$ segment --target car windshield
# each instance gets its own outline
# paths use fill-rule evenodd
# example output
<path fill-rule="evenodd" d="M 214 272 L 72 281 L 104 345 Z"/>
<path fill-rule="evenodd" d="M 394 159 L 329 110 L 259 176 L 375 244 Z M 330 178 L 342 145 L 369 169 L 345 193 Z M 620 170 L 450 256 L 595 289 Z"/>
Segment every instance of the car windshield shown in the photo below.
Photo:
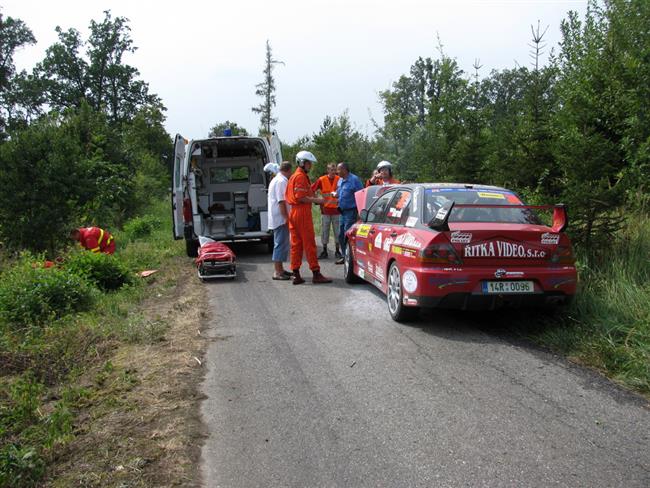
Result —
<path fill-rule="evenodd" d="M 449 218 L 449 222 L 484 222 L 541 224 L 540 220 L 533 210 L 517 207 L 524 204 L 514 193 L 504 190 L 488 190 L 457 188 L 426 188 L 425 193 L 425 222 L 429 222 L 436 214 L 439 208 L 451 200 L 458 204 L 474 204 L 485 205 L 485 207 L 458 208 L 454 207 Z M 512 205 L 514 208 L 489 208 L 493 205 Z"/>

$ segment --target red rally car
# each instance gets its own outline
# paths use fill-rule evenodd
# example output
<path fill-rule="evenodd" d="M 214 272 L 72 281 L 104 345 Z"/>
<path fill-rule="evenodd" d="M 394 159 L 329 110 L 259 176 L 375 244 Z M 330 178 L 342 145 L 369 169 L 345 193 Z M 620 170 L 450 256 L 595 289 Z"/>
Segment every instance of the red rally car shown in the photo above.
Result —
<path fill-rule="evenodd" d="M 467 309 L 492 309 L 501 305 L 534 306 L 568 302 L 576 292 L 577 276 L 571 243 L 564 231 L 568 222 L 565 206 L 525 205 L 515 193 L 503 188 L 482 185 L 435 183 L 367 187 L 355 195 L 361 219 L 347 231 L 348 245 L 344 265 L 345 282 L 353 283 L 363 279 L 374 285 L 387 295 L 388 310 L 394 320 L 401 321 L 414 317 L 420 307 L 433 307 Z M 538 214 L 542 210 L 552 210 L 552 225 L 543 225 Z"/>

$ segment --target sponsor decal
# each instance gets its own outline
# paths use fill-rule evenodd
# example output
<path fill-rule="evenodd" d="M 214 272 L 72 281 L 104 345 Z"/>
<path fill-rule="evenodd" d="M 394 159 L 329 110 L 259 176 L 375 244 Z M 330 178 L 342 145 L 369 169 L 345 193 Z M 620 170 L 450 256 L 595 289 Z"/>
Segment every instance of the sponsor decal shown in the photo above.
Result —
<path fill-rule="evenodd" d="M 393 242 L 393 238 L 389 237 L 384 240 L 382 249 L 387 252 L 390 250 L 390 247 Z"/>
<path fill-rule="evenodd" d="M 422 243 L 413 235 L 409 232 L 397 236 L 392 243 L 401 245 L 418 249 L 422 249 Z"/>
<path fill-rule="evenodd" d="M 367 266 L 367 271 L 371 274 L 373 274 L 373 270 L 374 268 L 372 263 L 370 261 Z"/>
<path fill-rule="evenodd" d="M 405 225 L 407 227 L 413 227 L 417 224 L 418 218 L 413 216 L 409 216 L 411 217 L 408 217 L 406 222 Z"/>
<path fill-rule="evenodd" d="M 466 245 L 463 249 L 463 257 L 477 258 L 484 257 L 526 258 L 541 259 L 546 258 L 546 252 L 542 250 L 529 248 L 523 245 L 504 241 L 497 240 L 478 244 Z"/>
<path fill-rule="evenodd" d="M 385 281 L 385 277 L 384 272 L 382 268 L 376 266 L 375 269 L 375 273 L 374 273 L 378 280 L 382 281 L 381 282 Z"/>
<path fill-rule="evenodd" d="M 400 246 L 396 246 L 394 244 L 391 248 L 391 252 L 395 254 L 401 255 L 402 253 L 402 249 Z"/>
<path fill-rule="evenodd" d="M 380 249 L 382 248 L 382 233 L 380 232 L 376 237 L 374 242 L 374 246 Z"/>
<path fill-rule="evenodd" d="M 451 233 L 451 243 L 469 244 L 471 242 L 472 238 L 472 234 L 467 232 L 456 231 Z"/>
<path fill-rule="evenodd" d="M 389 217 L 400 218 L 402 214 L 403 209 L 399 209 L 399 210 L 393 207 L 391 207 L 388 212 L 388 215 Z"/>
<path fill-rule="evenodd" d="M 371 226 L 367 224 L 363 224 L 358 227 L 356 234 L 357 236 L 365 238 L 367 237 Z"/>
<path fill-rule="evenodd" d="M 448 209 L 444 207 L 441 207 L 437 212 L 435 216 L 435 219 L 440 220 L 444 220 L 448 212 Z"/>
<path fill-rule="evenodd" d="M 548 245 L 556 245 L 559 243 L 560 235 L 558 234 L 549 233 L 545 233 L 541 235 L 541 244 Z"/>
<path fill-rule="evenodd" d="M 402 283 L 405 291 L 409 293 L 412 293 L 416 291 L 418 284 L 417 277 L 412 270 L 408 270 L 404 272 L 402 279 Z"/>
<path fill-rule="evenodd" d="M 405 305 L 417 305 L 418 303 L 417 299 L 406 297 L 405 296 L 403 301 Z"/>
<path fill-rule="evenodd" d="M 363 269 L 359 269 L 358 273 L 359 275 L 359 277 L 363 278 L 361 279 L 365 279 L 365 271 Z"/>
<path fill-rule="evenodd" d="M 373 284 L 378 288 L 381 288 L 382 287 L 382 283 L 379 281 L 378 280 L 374 280 Z"/>
<path fill-rule="evenodd" d="M 503 193 L 489 192 L 477 192 L 477 193 L 480 198 L 484 198 L 499 199 L 505 200 L 505 196 Z"/>
<path fill-rule="evenodd" d="M 566 285 L 571 284 L 576 282 L 576 280 L 572 278 L 564 279 L 566 278 L 552 278 L 554 279 L 547 280 L 547 284 L 555 289 Z"/>
<path fill-rule="evenodd" d="M 365 262 L 361 260 L 357 260 L 357 266 L 360 268 L 365 268 Z"/>
<path fill-rule="evenodd" d="M 504 269 L 497 269 L 494 274 L 495 277 L 497 278 L 501 278 L 506 275 L 506 270 Z"/>
<path fill-rule="evenodd" d="M 428 281 L 430 285 L 437 287 L 439 289 L 443 289 L 449 286 L 458 286 L 463 285 L 471 283 L 470 282 L 469 278 L 465 276 L 456 276 L 458 277 L 451 278 L 443 277 L 439 278 L 435 277 L 430 277 Z"/>
<path fill-rule="evenodd" d="M 522 277 L 524 276 L 524 272 L 511 272 L 507 271 L 505 274 L 506 277 Z"/>
<path fill-rule="evenodd" d="M 416 256 L 416 252 L 412 250 L 404 249 L 402 249 L 402 254 L 404 257 L 415 258 Z"/>

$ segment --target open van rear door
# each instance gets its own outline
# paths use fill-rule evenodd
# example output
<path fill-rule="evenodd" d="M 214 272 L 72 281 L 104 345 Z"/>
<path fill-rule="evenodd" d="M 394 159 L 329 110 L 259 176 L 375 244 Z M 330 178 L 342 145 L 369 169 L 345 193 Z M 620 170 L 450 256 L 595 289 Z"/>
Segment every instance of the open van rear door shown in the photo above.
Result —
<path fill-rule="evenodd" d="M 173 229 L 174 238 L 177 240 L 184 238 L 183 204 L 184 188 L 186 183 L 185 178 L 185 170 L 184 166 L 186 141 L 181 135 L 177 134 L 174 143 L 174 161 L 173 176 L 172 199 Z"/>
<path fill-rule="evenodd" d="M 277 135 L 276 131 L 272 131 L 270 139 L 270 145 L 272 156 L 272 161 L 279 165 L 282 161 L 281 144 L 278 136 Z"/>

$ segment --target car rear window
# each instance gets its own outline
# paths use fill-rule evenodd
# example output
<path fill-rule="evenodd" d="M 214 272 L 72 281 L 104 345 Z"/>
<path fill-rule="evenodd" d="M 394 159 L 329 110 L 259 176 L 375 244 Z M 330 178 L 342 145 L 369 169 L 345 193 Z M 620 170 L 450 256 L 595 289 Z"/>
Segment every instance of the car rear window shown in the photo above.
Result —
<path fill-rule="evenodd" d="M 425 218 L 428 223 L 436 214 L 439 208 L 451 200 L 458 204 L 474 204 L 485 205 L 486 207 L 459 208 L 454 207 L 449 218 L 449 222 L 484 222 L 541 224 L 539 217 L 531 209 L 517 208 L 524 203 L 512 192 L 501 190 L 490 190 L 455 188 L 426 188 L 425 193 Z M 510 205 L 514 208 L 489 208 L 493 205 Z"/>

